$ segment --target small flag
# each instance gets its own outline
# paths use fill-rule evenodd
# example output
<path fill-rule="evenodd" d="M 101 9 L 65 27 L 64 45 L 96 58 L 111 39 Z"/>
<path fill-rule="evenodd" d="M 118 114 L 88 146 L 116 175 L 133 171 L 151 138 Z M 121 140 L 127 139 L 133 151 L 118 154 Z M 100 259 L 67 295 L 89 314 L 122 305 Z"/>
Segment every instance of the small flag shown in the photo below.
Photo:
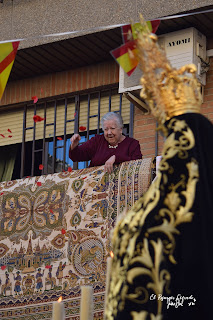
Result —
<path fill-rule="evenodd" d="M 127 74 L 130 76 L 138 65 L 137 53 L 136 42 L 137 41 L 133 40 L 128 42 L 116 49 L 111 51 L 111 54 Z"/>
<path fill-rule="evenodd" d="M 141 23 L 137 23 L 133 24 L 129 24 L 121 27 L 122 32 L 122 36 L 123 42 L 124 44 L 135 39 L 137 39 L 137 32 L 143 31 L 143 27 L 142 27 Z M 153 21 L 148 21 L 146 22 L 149 29 L 151 33 L 156 33 L 157 30 L 160 24 L 160 20 L 151 20 Z"/>
<path fill-rule="evenodd" d="M 126 25 L 121 27 L 122 31 L 123 45 L 116 49 L 111 51 L 110 53 L 127 74 L 129 77 L 133 72 L 138 65 L 137 50 L 137 45 L 136 47 L 137 41 L 138 33 L 143 32 L 144 26 L 140 23 L 134 23 L 136 24 L 132 24 Z M 152 33 L 156 32 L 160 23 L 160 20 L 155 20 L 151 21 L 146 22 L 149 29 Z"/>
<path fill-rule="evenodd" d="M 15 42 L 9 42 L 0 44 L 0 101 L 2 97 L 12 68 L 19 45 L 19 41 Z"/>

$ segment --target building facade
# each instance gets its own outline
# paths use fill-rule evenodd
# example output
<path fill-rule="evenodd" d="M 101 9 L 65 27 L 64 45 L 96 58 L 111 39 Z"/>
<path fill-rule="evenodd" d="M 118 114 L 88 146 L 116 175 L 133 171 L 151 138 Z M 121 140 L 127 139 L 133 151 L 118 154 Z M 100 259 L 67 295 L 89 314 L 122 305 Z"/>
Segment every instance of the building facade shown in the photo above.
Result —
<path fill-rule="evenodd" d="M 96 133 L 101 133 L 100 118 L 105 112 L 110 111 L 120 112 L 124 119 L 125 133 L 139 140 L 144 157 L 151 157 L 160 154 L 163 142 L 163 137 L 156 133 L 156 122 L 151 114 L 145 114 L 136 106 L 128 101 L 119 91 L 119 68 L 109 52 L 122 44 L 120 25 L 139 20 L 139 13 L 143 14 L 146 20 L 151 20 L 168 16 L 167 20 L 163 19 L 157 33 L 161 35 L 193 27 L 206 36 L 206 48 L 207 57 L 205 61 L 206 84 L 202 87 L 203 93 L 202 113 L 213 122 L 213 37 L 211 33 L 213 25 L 213 1 L 202 1 L 202 7 L 199 1 L 175 1 L 160 1 L 156 2 L 144 1 L 92 1 L 88 3 L 83 2 L 65 1 L 18 1 L 4 0 L 0 5 L 0 41 L 21 39 L 15 62 L 3 97 L 0 104 L 0 117 L 1 131 L 0 148 L 5 155 L 0 166 L 5 168 L 4 162 L 8 164 L 8 170 L 2 169 L 2 181 L 26 176 L 50 173 L 65 170 L 73 164 L 68 158 L 69 139 L 73 133 L 78 131 L 79 126 L 86 127 L 81 132 L 83 142 Z M 37 114 L 46 120 L 35 123 L 32 117 Z M 33 103 L 32 97 L 38 98 L 37 103 Z M 43 164 L 43 168 L 39 170 L 39 164 Z M 12 133 L 8 134 L 8 128 Z M 58 32 L 63 35 L 57 36 Z"/>

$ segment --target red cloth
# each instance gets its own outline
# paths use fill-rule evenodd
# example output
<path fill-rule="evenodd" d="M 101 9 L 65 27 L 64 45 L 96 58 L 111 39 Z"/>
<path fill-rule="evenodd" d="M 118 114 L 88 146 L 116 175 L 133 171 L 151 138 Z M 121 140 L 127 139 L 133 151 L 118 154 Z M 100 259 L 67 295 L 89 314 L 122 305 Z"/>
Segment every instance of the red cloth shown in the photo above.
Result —
<path fill-rule="evenodd" d="M 75 162 L 80 161 L 87 161 L 91 160 L 90 167 L 104 165 L 107 160 L 113 155 L 116 157 L 115 164 L 118 164 L 127 161 L 134 160 L 143 158 L 141 152 L 139 142 L 133 138 L 127 137 L 120 143 L 119 143 L 117 148 L 109 148 L 109 144 L 103 135 L 96 135 L 96 136 L 79 146 L 78 146 L 72 150 L 69 150 L 69 158 Z"/>

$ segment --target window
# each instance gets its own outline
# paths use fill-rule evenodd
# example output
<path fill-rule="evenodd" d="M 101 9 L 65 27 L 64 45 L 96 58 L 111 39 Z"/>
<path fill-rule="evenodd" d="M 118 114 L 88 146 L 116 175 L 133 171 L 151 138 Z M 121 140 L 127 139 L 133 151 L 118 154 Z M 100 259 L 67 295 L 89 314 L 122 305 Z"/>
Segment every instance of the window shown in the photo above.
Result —
<path fill-rule="evenodd" d="M 68 156 L 71 136 L 78 131 L 79 126 L 85 126 L 86 130 L 79 133 L 81 136 L 81 143 L 86 141 L 96 134 L 101 134 L 100 122 L 101 118 L 106 112 L 111 111 L 117 112 L 122 115 L 124 122 L 124 133 L 129 136 L 133 136 L 133 105 L 121 95 L 117 93 L 118 89 L 114 88 L 92 92 L 53 98 L 45 101 L 39 101 L 35 104 L 26 105 L 20 109 L 8 111 L 1 113 L 0 120 L 0 125 L 4 130 L 9 126 L 12 132 L 14 139 L 6 137 L 2 145 L 15 143 L 17 151 L 12 179 L 15 179 L 26 176 L 33 176 L 57 172 L 66 171 L 69 165 L 75 169 L 81 169 L 86 167 L 90 164 L 85 162 L 73 163 Z M 33 115 L 38 115 L 44 120 L 37 122 L 33 121 Z M 40 164 L 44 166 L 42 170 L 38 169 Z"/>

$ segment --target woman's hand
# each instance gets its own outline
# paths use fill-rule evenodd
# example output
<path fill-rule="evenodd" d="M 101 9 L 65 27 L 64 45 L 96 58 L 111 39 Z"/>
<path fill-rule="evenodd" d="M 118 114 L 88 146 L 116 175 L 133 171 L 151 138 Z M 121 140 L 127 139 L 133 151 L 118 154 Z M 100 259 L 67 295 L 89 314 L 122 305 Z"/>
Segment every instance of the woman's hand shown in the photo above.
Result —
<path fill-rule="evenodd" d="M 104 168 L 104 172 L 112 173 L 113 171 L 113 165 L 115 162 L 115 155 L 111 156 L 105 163 Z"/>
<path fill-rule="evenodd" d="M 71 150 L 73 150 L 77 145 L 78 147 L 79 142 L 81 139 L 80 135 L 79 134 L 75 134 L 71 137 L 70 142 L 71 140 Z"/>

